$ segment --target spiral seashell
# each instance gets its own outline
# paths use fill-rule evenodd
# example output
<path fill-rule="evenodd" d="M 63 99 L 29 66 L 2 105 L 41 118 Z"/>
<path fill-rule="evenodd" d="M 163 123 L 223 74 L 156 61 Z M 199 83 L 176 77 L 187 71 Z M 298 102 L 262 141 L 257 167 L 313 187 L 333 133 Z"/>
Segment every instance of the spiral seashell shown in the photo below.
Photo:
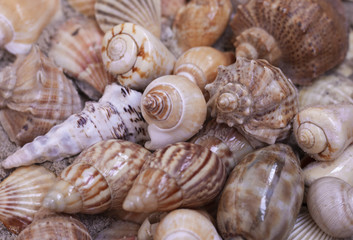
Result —
<path fill-rule="evenodd" d="M 54 174 L 43 167 L 34 165 L 32 166 L 18 168 L 0 183 L 0 221 L 13 233 L 17 234 L 23 230 L 28 225 L 32 222 L 35 214 L 39 209 L 45 195 L 49 189 L 54 183 L 56 178 Z"/>
<path fill-rule="evenodd" d="M 222 188 L 226 177 L 226 173 L 223 163 L 218 159 L 216 155 L 206 148 L 196 144 L 183 142 L 169 145 L 162 149 L 156 150 L 146 162 L 125 199 L 123 205 L 123 209 L 127 211 L 138 212 L 144 212 L 167 211 L 182 207 L 195 207 L 202 206 L 210 202 L 215 198 Z"/>
<path fill-rule="evenodd" d="M 5 68 L 0 74 L 0 121 L 10 140 L 21 146 L 32 141 L 36 137 L 45 134 L 55 125 L 60 123 L 73 114 L 81 111 L 81 101 L 77 91 L 71 81 L 67 79 L 61 70 L 55 66 L 53 62 L 44 55 L 36 45 L 27 56 L 22 55 L 18 57 L 14 64 Z"/>
<path fill-rule="evenodd" d="M 134 142 L 142 142 L 148 140 L 147 125 L 142 117 L 140 110 L 141 93 L 115 84 L 112 84 L 107 86 L 101 99 L 97 102 L 87 102 L 83 111 L 77 114 L 72 115 L 62 123 L 55 126 L 45 135 L 37 137 L 34 141 L 27 144 L 4 160 L 1 165 L 5 168 L 11 168 L 40 162 L 58 160 L 78 154 L 84 149 L 100 141 L 110 139 L 122 139 Z"/>
<path fill-rule="evenodd" d="M 139 228 L 137 238 L 140 240 L 153 240 L 155 236 L 156 230 L 160 222 L 168 213 L 166 212 L 156 212 L 152 213 L 147 217 Z"/>
<path fill-rule="evenodd" d="M 298 159 L 292 150 L 288 145 L 280 144 L 274 144 L 251 153 L 245 156 L 233 170 L 230 175 L 223 190 L 219 204 L 217 216 L 217 225 L 223 239 L 274 239 L 278 240 L 287 238 L 294 224 L 302 203 L 304 192 L 304 180 Z"/>
<path fill-rule="evenodd" d="M 161 32 L 161 0 L 96 0 L 95 11 L 95 16 L 100 27 L 104 32 L 111 30 L 115 26 L 126 22 L 139 25 L 146 29 L 159 39 Z"/>
<path fill-rule="evenodd" d="M 200 89 L 193 83 L 184 77 L 181 76 L 167 75 L 154 80 L 153 82 L 149 84 L 143 93 L 141 102 L 142 115 L 148 124 L 148 130 L 151 140 L 151 141 L 146 142 L 145 147 L 153 150 L 164 147 L 169 144 L 188 140 L 200 130 L 206 118 L 207 109 L 205 100 Z"/>
<path fill-rule="evenodd" d="M 306 152 L 315 159 L 321 161 L 331 161 L 340 156 L 347 147 L 349 145 L 353 142 L 353 125 L 350 123 L 353 118 L 353 105 L 349 104 L 338 104 L 336 105 L 332 105 L 309 107 L 299 112 L 294 118 L 293 129 L 297 143 L 302 150 Z"/>
<path fill-rule="evenodd" d="M 278 0 L 274 1 L 266 0 L 249 0 L 246 4 L 238 6 L 235 16 L 230 23 L 235 37 L 236 57 L 244 57 L 250 59 L 265 59 L 282 70 L 287 77 L 297 84 L 306 85 L 310 84 L 312 80 L 340 63 L 344 60 L 348 47 L 348 25 L 344 15 L 344 9 L 340 1 L 333 0 L 325 0 L 321 1 L 315 0 Z"/>
<path fill-rule="evenodd" d="M 88 17 L 94 17 L 95 15 L 95 6 L 96 0 L 67 0 L 67 1 L 71 7 L 75 9 L 75 10 Z"/>
<path fill-rule="evenodd" d="M 331 177 L 322 177 L 313 182 L 308 191 L 307 200 L 308 209 L 312 217 L 318 226 L 326 233 L 336 238 L 347 238 L 353 236 L 353 228 L 352 224 L 353 222 L 352 199 L 353 195 L 352 186 L 339 178 Z"/>
<path fill-rule="evenodd" d="M 103 34 L 94 21 L 81 18 L 71 18 L 62 24 L 57 31 L 52 40 L 49 55 L 57 65 L 63 68 L 65 73 L 78 80 L 77 84 L 84 93 L 92 99 L 96 100 L 100 98 L 106 86 L 116 81 L 113 76 L 106 71 L 102 59 L 101 53 Z"/>
<path fill-rule="evenodd" d="M 291 81 L 285 77 L 281 70 L 271 65 L 265 60 L 249 60 L 242 58 L 238 58 L 235 63 L 227 67 L 219 66 L 216 80 L 212 83 L 205 86 L 210 95 L 210 99 L 207 104 L 211 109 L 211 115 L 217 118 L 217 123 L 226 123 L 228 126 L 237 128 L 253 145 L 253 139 L 269 144 L 273 144 L 277 140 L 283 139 L 287 137 L 291 128 L 291 121 L 298 110 L 298 99 L 297 90 Z"/>
<path fill-rule="evenodd" d="M 100 232 L 94 239 L 97 240 L 137 240 L 137 234 L 140 227 L 140 225 L 138 224 L 120 220 L 115 222 L 109 227 Z"/>
<path fill-rule="evenodd" d="M 141 26 L 130 23 L 123 23 L 106 32 L 102 44 L 102 59 L 107 70 L 112 74 L 117 75 L 117 79 L 121 85 L 142 91 L 152 80 L 161 76 L 171 74 L 176 60 L 173 54 L 164 46 L 162 42 Z"/>

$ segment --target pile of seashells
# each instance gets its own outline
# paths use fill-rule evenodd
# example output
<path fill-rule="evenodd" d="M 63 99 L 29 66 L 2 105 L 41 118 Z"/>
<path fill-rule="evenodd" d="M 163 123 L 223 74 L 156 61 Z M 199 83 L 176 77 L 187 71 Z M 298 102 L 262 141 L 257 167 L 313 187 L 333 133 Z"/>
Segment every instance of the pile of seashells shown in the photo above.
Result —
<path fill-rule="evenodd" d="M 10 233 L 0 238 L 33 239 L 308 239 L 326 239 L 349 238 L 353 235 L 353 82 L 350 78 L 353 74 L 353 38 L 342 0 L 39 0 L 0 0 L 0 44 L 3 56 L 13 56 L 14 61 L 0 69 L 0 123 L 6 135 L 18 148 L 7 153 L 0 163 L 5 175 L 0 184 L 0 220 Z M 98 219 L 90 218 L 97 215 L 110 221 L 98 231 L 90 229 Z M 64 163 L 61 168 L 54 167 L 59 161 Z"/>

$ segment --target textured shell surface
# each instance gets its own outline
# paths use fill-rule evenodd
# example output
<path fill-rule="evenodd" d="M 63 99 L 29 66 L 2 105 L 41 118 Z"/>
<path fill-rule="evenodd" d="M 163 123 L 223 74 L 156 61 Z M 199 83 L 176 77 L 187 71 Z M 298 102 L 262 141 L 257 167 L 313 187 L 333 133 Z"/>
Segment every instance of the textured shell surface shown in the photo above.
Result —
<path fill-rule="evenodd" d="M 223 164 L 214 153 L 202 146 L 191 143 L 182 142 L 169 145 L 162 149 L 156 150 L 145 164 L 124 201 L 123 208 L 128 211 L 139 212 L 143 212 L 166 211 L 175 209 L 179 207 L 197 207 L 205 205 L 213 200 L 221 190 L 225 181 L 226 175 L 225 169 Z"/>
<path fill-rule="evenodd" d="M 291 231 L 303 200 L 304 190 L 304 180 L 301 169 L 299 165 L 299 161 L 292 150 L 288 145 L 280 144 L 275 144 L 258 150 L 246 155 L 232 171 L 227 181 L 222 193 L 218 208 L 217 219 L 218 228 L 224 240 L 225 239 L 233 239 L 239 237 L 243 239 L 286 239 Z"/>
<path fill-rule="evenodd" d="M 94 239 L 97 240 L 137 240 L 137 234 L 140 227 L 140 225 L 135 223 L 124 221 L 120 220 L 116 221 L 109 227 L 100 232 Z"/>
<path fill-rule="evenodd" d="M 34 216 L 41 206 L 45 195 L 50 188 L 54 183 L 56 179 L 56 175 L 43 167 L 42 166 L 31 166 L 18 168 L 0 183 L 0 221 L 11 231 L 16 234 L 20 233 L 28 225 L 33 221 Z"/>
<path fill-rule="evenodd" d="M 211 109 L 211 115 L 217 118 L 217 123 L 225 123 L 231 127 L 236 127 L 249 140 L 253 139 L 270 144 L 272 144 L 276 141 L 287 137 L 291 128 L 291 121 L 298 111 L 298 95 L 296 87 L 293 84 L 282 72 L 279 68 L 274 67 L 265 60 L 248 60 L 244 58 L 238 58 L 235 63 L 226 67 L 219 66 L 216 80 L 212 83 L 206 85 L 205 89 L 209 92 L 210 98 L 207 104 Z"/>
<path fill-rule="evenodd" d="M 62 122 L 71 115 L 80 111 L 82 107 L 81 101 L 77 91 L 71 81 L 65 77 L 61 69 L 57 68 L 54 63 L 43 54 L 37 46 L 34 46 L 28 55 L 20 55 L 12 65 L 6 67 L 0 74 L 0 121 L 9 138 L 18 145 L 23 145 L 28 142 L 31 142 L 35 137 L 46 134 L 53 126 Z"/>
<path fill-rule="evenodd" d="M 94 17 L 95 15 L 95 6 L 96 0 L 67 0 L 70 6 L 79 12 L 88 17 Z"/>

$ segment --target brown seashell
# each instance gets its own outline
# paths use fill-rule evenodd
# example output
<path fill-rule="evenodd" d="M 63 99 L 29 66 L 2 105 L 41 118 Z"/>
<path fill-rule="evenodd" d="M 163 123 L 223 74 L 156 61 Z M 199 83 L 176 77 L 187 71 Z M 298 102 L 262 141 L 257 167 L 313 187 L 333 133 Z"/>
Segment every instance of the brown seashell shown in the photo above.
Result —
<path fill-rule="evenodd" d="M 94 17 L 95 15 L 95 10 L 94 5 L 95 7 L 96 0 L 67 0 L 67 1 L 71 7 L 75 9 L 75 10 L 88 17 Z"/>
<path fill-rule="evenodd" d="M 95 238 L 95 240 L 137 240 L 137 234 L 140 227 L 140 225 L 138 224 L 125 221 L 117 220 L 119 221 L 116 221 L 109 227 L 100 232 Z"/>

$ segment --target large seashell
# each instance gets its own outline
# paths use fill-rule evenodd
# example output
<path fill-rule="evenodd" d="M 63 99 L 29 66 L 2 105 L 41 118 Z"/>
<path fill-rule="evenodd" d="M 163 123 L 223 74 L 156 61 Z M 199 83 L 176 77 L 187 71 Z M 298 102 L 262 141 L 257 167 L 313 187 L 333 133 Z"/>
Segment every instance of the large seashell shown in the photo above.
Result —
<path fill-rule="evenodd" d="M 70 6 L 82 14 L 88 17 L 94 17 L 95 15 L 95 6 L 96 0 L 67 0 Z"/>
<path fill-rule="evenodd" d="M 80 18 L 71 18 L 65 22 L 60 26 L 52 40 L 49 55 L 55 62 L 59 66 L 63 68 L 65 73 L 78 80 L 77 84 L 84 93 L 92 99 L 99 99 L 104 91 L 106 86 L 115 81 L 114 77 L 106 71 L 102 60 L 101 51 L 103 34 L 94 21 Z"/>
<path fill-rule="evenodd" d="M 161 32 L 161 0 L 97 0 L 95 7 L 95 15 L 98 23 L 101 29 L 105 32 L 109 31 L 115 26 L 127 22 L 139 25 L 146 29 L 159 39 Z"/>
<path fill-rule="evenodd" d="M 292 150 L 288 145 L 280 144 L 275 144 L 258 150 L 246 155 L 232 171 L 223 190 L 219 204 L 217 216 L 217 222 L 219 231 L 224 239 L 274 239 L 278 240 L 287 238 L 294 224 L 302 202 L 304 193 L 304 180 L 301 169 L 299 165 L 299 161 Z"/>
<path fill-rule="evenodd" d="M 80 98 L 77 91 L 71 81 L 67 79 L 61 70 L 55 66 L 53 62 L 46 57 L 44 55 L 36 45 L 27 56 L 22 55 L 18 57 L 14 64 L 5 68 L 0 74 L 0 121 L 4 129 L 12 141 L 21 146 L 26 143 L 31 141 L 36 137 L 45 134 L 55 125 L 62 122 L 71 115 L 80 111 L 82 107 Z"/>
<path fill-rule="evenodd" d="M 270 144 L 273 144 L 277 140 L 286 138 L 291 128 L 291 121 L 298 110 L 298 101 L 297 90 L 291 81 L 285 77 L 281 70 L 271 65 L 265 60 L 249 60 L 242 58 L 237 58 L 236 63 L 227 67 L 219 66 L 218 74 L 216 79 L 213 83 L 206 85 L 205 89 L 210 93 L 210 99 L 207 104 L 212 110 L 211 115 L 217 118 L 217 123 L 225 123 L 231 127 L 236 127 L 249 140 L 253 139 Z"/>
<path fill-rule="evenodd" d="M 56 179 L 54 173 L 53 173 L 41 166 L 28 166 L 26 167 L 22 167 L 17 169 L 13 172 L 5 179 L 0 184 L 0 221 L 11 231 L 16 234 L 22 231 L 25 227 L 31 223 L 35 214 L 41 206 L 44 197 L 48 190 L 54 183 Z"/>
<path fill-rule="evenodd" d="M 61 12 L 61 0 L 39 0 L 35 1 L 21 0 L 13 0 L 9 1 L 5 0 L 0 2 L 0 47 L 4 47 L 13 54 L 25 54 L 29 52 L 33 43 L 35 43 L 39 37 L 42 31 L 53 18 L 58 17 Z"/>
<path fill-rule="evenodd" d="M 312 80 L 340 63 L 344 60 L 348 47 L 348 25 L 344 15 L 344 9 L 340 1 L 334 0 L 277 0 L 273 1 L 267 0 L 250 0 L 244 5 L 239 5 L 235 15 L 230 24 L 236 38 L 235 44 L 236 50 L 236 57 L 245 57 L 249 59 L 266 59 L 272 64 L 279 67 L 285 74 L 289 78 L 296 84 L 309 84 Z"/>
<path fill-rule="evenodd" d="M 106 32 L 102 44 L 102 59 L 107 70 L 111 73 L 117 76 L 119 83 L 125 86 L 138 90 L 142 90 L 154 79 L 161 76 L 171 74 L 176 60 L 173 54 L 164 46 L 162 42 L 141 26 L 130 23 L 123 23 Z"/>
<path fill-rule="evenodd" d="M 180 8 L 186 5 L 186 0 L 161 0 L 161 11 L 162 17 L 173 19 L 174 19 L 175 16 Z"/>
<path fill-rule="evenodd" d="M 294 118 L 293 129 L 297 143 L 302 150 L 308 153 L 312 157 L 317 160 L 324 161 L 330 161 L 335 159 L 341 155 L 345 148 L 353 142 L 353 127 L 352 123 L 353 115 L 353 105 L 349 104 L 336 104 L 332 105 L 309 107 L 299 112 Z"/>
<path fill-rule="evenodd" d="M 139 224 L 118 220 L 120 221 L 116 221 L 109 227 L 100 232 L 94 239 L 97 240 L 137 240 L 137 234 L 140 227 L 140 225 Z"/>
<path fill-rule="evenodd" d="M 155 236 L 156 230 L 160 222 L 168 213 L 166 212 L 153 212 L 155 213 L 151 213 L 144 221 L 139 228 L 137 238 L 140 240 L 153 240 Z"/>
<path fill-rule="evenodd" d="M 83 111 L 77 114 L 72 115 L 62 123 L 53 127 L 46 135 L 37 137 L 34 141 L 25 145 L 2 162 L 3 168 L 11 168 L 40 162 L 57 160 L 80 153 L 84 149 L 100 141 L 110 139 L 123 139 L 134 142 L 144 141 L 148 139 L 147 130 L 147 125 L 142 117 L 140 110 L 141 93 L 115 84 L 107 86 L 101 99 L 97 102 L 87 102 Z"/>
<path fill-rule="evenodd" d="M 145 147 L 149 149 L 156 149 L 164 147 L 169 144 L 187 140 L 190 138 L 200 130 L 206 118 L 207 109 L 205 100 L 200 89 L 193 83 L 184 77 L 180 76 L 169 75 L 158 78 L 148 85 L 143 94 L 141 102 L 142 115 L 148 124 L 148 130 L 151 140 L 151 141 L 146 142 Z"/>
<path fill-rule="evenodd" d="M 196 144 L 183 142 L 169 145 L 162 149 L 156 150 L 146 162 L 125 199 L 123 205 L 124 211 L 143 212 L 166 211 L 175 209 L 181 207 L 195 207 L 202 206 L 212 201 L 222 189 L 226 176 L 225 168 L 222 162 L 216 155 L 206 148 Z"/>

